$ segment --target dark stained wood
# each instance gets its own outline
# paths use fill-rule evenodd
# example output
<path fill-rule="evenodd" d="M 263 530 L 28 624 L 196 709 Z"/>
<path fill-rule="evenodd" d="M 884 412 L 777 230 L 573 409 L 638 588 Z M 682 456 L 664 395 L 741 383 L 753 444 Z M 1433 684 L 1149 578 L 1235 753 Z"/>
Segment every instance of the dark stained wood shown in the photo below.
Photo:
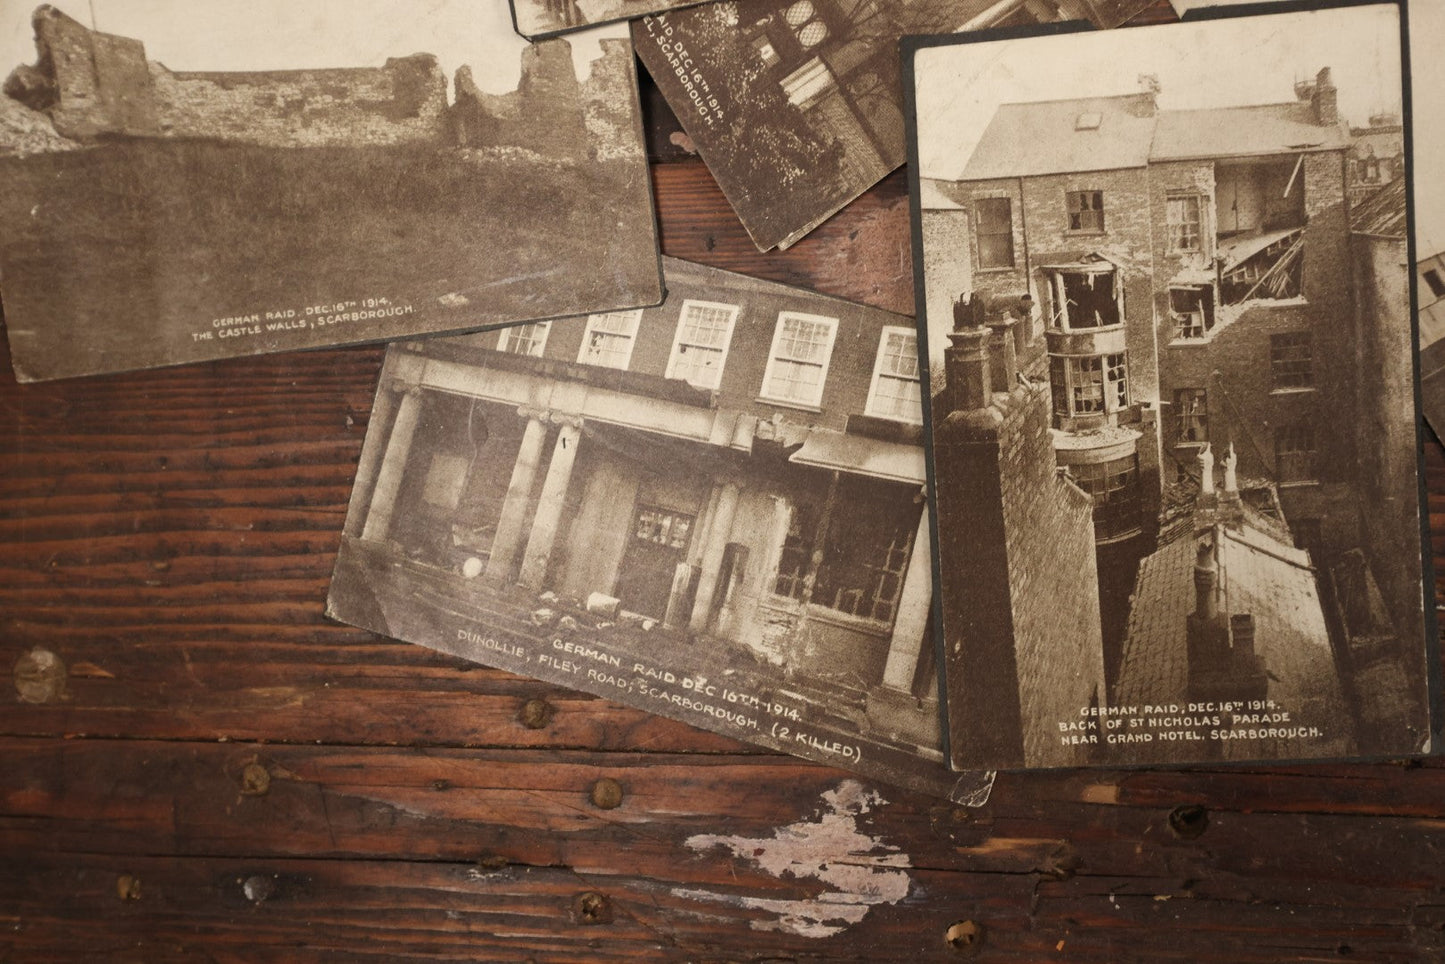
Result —
<path fill-rule="evenodd" d="M 0 373 L 0 961 L 887 961 L 1439 961 L 1445 953 L 1445 765 L 1433 761 L 1250 768 L 1002 774 L 987 805 L 968 810 L 774 754 L 610 703 L 330 624 L 322 609 L 382 350 L 364 346 L 20 388 Z M 686 159 L 653 167 L 664 242 L 668 253 L 908 312 L 912 303 L 905 178 L 897 173 L 790 251 L 758 255 L 700 162 Z M 1445 450 L 1430 436 L 1424 455 L 1437 566 L 1445 562 Z"/>

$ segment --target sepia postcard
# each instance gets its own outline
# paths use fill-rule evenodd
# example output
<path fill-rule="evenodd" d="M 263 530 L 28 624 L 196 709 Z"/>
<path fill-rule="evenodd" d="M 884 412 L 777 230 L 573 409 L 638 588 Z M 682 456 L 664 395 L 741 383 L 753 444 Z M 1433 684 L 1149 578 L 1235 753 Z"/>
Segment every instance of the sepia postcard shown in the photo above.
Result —
<path fill-rule="evenodd" d="M 1432 734 L 1429 679 L 1436 649 L 1422 526 L 1408 247 L 1400 7 L 1379 3 L 1097 32 L 1025 31 L 1008 39 L 921 38 L 909 44 L 917 296 L 923 313 L 938 534 L 940 633 L 952 762 L 956 767 L 1048 767 L 1399 755 L 1425 751 Z"/>
<path fill-rule="evenodd" d="M 986 800 L 991 775 L 953 772 L 945 762 L 930 615 L 933 594 L 915 326 L 908 317 L 673 259 L 664 259 L 668 300 L 659 307 L 390 346 L 361 460 L 329 598 L 329 615 L 368 630 L 611 699 L 735 737 L 963 803 Z"/>
<path fill-rule="evenodd" d="M 710 0 L 511 0 L 514 23 L 518 34 L 533 40 L 564 34 L 594 26 L 637 18 L 646 15 L 698 5 Z"/>
<path fill-rule="evenodd" d="M 1437 434 L 1445 434 L 1445 61 L 1438 53 L 1438 39 L 1445 36 L 1445 3 L 1414 4 L 1408 8 L 1411 56 L 1412 135 L 1413 139 L 1414 232 L 1419 316 L 1420 370 L 1423 412 Z M 1380 178 L 1398 176 L 1398 156 L 1388 152 L 1370 153 L 1359 160 L 1371 174 L 1378 168 Z"/>
<path fill-rule="evenodd" d="M 506 0 L 437 0 L 420 9 L 402 0 L 237 0 L 200 4 L 169 0 L 58 0 L 32 9 L 17 1 L 0 6 L 0 61 L 9 72 L 0 95 L 0 262 L 5 320 L 17 377 L 30 381 L 483 327 L 552 316 L 655 304 L 661 299 L 660 266 L 630 40 L 621 26 L 530 45 L 511 30 Z"/>
<path fill-rule="evenodd" d="M 644 18 L 632 26 L 639 56 L 760 250 L 789 247 L 902 163 L 906 148 L 897 44 L 903 35 L 1084 18 L 1102 26 L 1114 26 L 1149 4 L 1147 0 L 765 0 L 739 0 Z"/>

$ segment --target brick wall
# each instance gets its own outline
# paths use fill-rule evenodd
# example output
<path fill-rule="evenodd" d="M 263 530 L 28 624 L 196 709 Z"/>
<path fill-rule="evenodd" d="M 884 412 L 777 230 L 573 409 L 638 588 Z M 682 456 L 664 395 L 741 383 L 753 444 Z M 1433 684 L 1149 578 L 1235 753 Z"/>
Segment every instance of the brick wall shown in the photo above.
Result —
<path fill-rule="evenodd" d="M 1359 415 L 1355 424 L 1360 458 L 1360 510 L 1369 514 L 1368 524 L 1361 526 L 1364 553 L 1396 624 L 1395 629 L 1417 668 L 1424 629 L 1419 542 L 1420 521 L 1417 482 L 1417 443 L 1414 420 L 1401 416 L 1414 408 L 1412 344 L 1409 317 L 1409 261 L 1404 239 L 1386 240 L 1357 235 L 1352 238 L 1360 336 L 1355 364 L 1359 375 Z"/>
<path fill-rule="evenodd" d="M 988 409 L 952 415 L 938 426 L 936 451 L 945 644 L 955 763 L 976 766 L 1067 766 L 1088 762 L 1091 747 L 1062 745 L 1058 723 L 1080 720 L 1080 710 L 1105 694 L 1091 498 L 1057 475 L 1049 427 L 1049 404 L 1046 386 L 1020 387 Z"/>

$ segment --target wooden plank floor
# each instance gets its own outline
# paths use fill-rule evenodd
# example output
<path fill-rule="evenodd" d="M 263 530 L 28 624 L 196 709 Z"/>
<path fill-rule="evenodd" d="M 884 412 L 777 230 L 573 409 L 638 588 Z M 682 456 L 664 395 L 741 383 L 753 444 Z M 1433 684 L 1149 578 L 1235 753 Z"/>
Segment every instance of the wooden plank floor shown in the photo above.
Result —
<path fill-rule="evenodd" d="M 1433 762 L 1215 770 L 1002 774 L 987 805 L 968 810 L 743 745 L 624 707 L 371 636 L 324 620 L 323 603 L 382 351 L 363 346 L 19 388 L 0 358 L 0 864 L 0 961 L 342 960 L 737 961 L 1431 961 L 1445 959 L 1445 765 Z M 897 173 L 788 253 L 757 254 L 699 161 L 653 167 L 667 253 L 908 312 L 912 305 L 905 180 Z M 1433 439 L 1426 448 L 1432 519 L 1445 534 L 1445 455 Z"/>

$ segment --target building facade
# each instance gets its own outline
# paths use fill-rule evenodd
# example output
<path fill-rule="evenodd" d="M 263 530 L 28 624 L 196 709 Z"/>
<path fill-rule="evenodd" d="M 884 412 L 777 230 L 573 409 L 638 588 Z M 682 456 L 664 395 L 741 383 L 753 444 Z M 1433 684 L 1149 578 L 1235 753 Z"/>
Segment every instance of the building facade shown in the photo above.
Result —
<path fill-rule="evenodd" d="M 915 330 L 908 318 L 671 259 L 664 264 L 669 295 L 664 305 L 410 345 L 392 353 L 376 408 L 378 442 L 367 441 L 347 535 L 419 566 L 437 581 L 542 595 L 572 612 L 604 611 L 647 626 L 650 647 L 665 639 L 783 670 L 803 688 L 827 684 L 899 741 L 938 751 L 935 665 L 929 623 L 932 588 Z"/>

